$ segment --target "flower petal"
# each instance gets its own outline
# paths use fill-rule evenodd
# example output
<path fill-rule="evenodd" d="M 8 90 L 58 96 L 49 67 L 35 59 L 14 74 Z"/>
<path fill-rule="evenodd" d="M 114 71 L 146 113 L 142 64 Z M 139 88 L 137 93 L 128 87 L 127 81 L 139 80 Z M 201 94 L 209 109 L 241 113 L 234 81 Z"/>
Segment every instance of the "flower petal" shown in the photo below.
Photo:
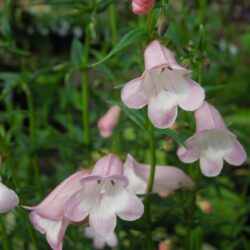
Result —
<path fill-rule="evenodd" d="M 147 181 L 138 175 L 136 169 L 137 171 L 136 165 L 138 164 L 136 160 L 130 155 L 128 154 L 126 161 L 124 165 L 124 174 L 129 180 L 129 184 L 127 188 L 131 191 L 136 194 L 145 194 L 147 189 Z"/>
<path fill-rule="evenodd" d="M 103 201 L 100 205 L 100 208 L 97 208 L 93 210 L 89 216 L 89 222 L 91 227 L 93 227 L 96 232 L 101 235 L 106 235 L 114 231 L 116 224 L 116 215 L 112 212 L 114 211 L 102 211 L 103 208 L 107 209 L 110 204 L 104 204 L 104 202 Z M 105 200 L 107 199 L 102 199 Z"/>
<path fill-rule="evenodd" d="M 62 241 L 69 222 L 65 220 L 66 221 L 54 221 L 44 218 L 40 216 L 34 212 L 31 212 L 29 216 L 32 223 L 37 230 L 41 233 L 46 234 L 46 237 L 49 244 L 53 250 L 61 250 L 62 248 Z"/>
<path fill-rule="evenodd" d="M 222 158 L 212 159 L 207 158 L 203 156 L 200 159 L 200 164 L 201 170 L 204 175 L 208 177 L 214 177 L 219 175 L 223 167 L 223 160 Z"/>
<path fill-rule="evenodd" d="M 133 221 L 139 219 L 143 214 L 144 210 L 144 206 L 142 202 L 135 194 L 128 190 L 124 188 L 119 191 L 119 195 L 116 196 L 113 202 L 114 202 L 115 210 L 117 215 L 122 219 L 128 221 Z"/>
<path fill-rule="evenodd" d="M 178 105 L 183 109 L 187 111 L 193 111 L 199 108 L 202 104 L 205 98 L 205 93 L 203 88 L 193 80 L 187 79 L 187 81 L 189 85 L 188 93 L 187 93 L 186 97 L 179 100 L 178 101 Z"/>
<path fill-rule="evenodd" d="M 99 175 L 103 177 L 111 175 L 119 175 L 123 173 L 123 164 L 119 158 L 116 155 L 112 154 L 108 154 L 108 155 L 104 157 L 97 161 L 92 171 L 92 174 L 95 175 Z"/>
<path fill-rule="evenodd" d="M 170 66 L 170 64 L 174 62 L 174 64 L 176 63 L 175 59 L 170 51 L 163 46 L 156 40 L 154 40 L 147 46 L 144 52 L 144 56 L 145 68 L 146 71 L 162 65 Z"/>
<path fill-rule="evenodd" d="M 197 132 L 209 129 L 214 129 L 212 128 L 228 131 L 228 130 L 223 120 L 223 119 L 217 109 L 214 109 L 216 108 L 205 101 L 201 107 L 197 110 L 195 112 L 196 126 L 196 130 Z"/>
<path fill-rule="evenodd" d="M 199 153 L 195 149 L 193 143 L 193 137 L 191 137 L 184 143 L 186 144 L 186 148 L 183 146 L 182 146 L 178 149 L 177 154 L 180 160 L 185 163 L 191 163 L 195 162 L 198 158 L 199 157 Z"/>
<path fill-rule="evenodd" d="M 158 95 L 150 99 L 148 107 L 148 114 L 149 118 L 155 127 L 160 128 L 166 128 L 170 127 L 175 121 L 177 116 L 178 109 L 177 111 L 177 106 L 173 100 L 164 92 L 160 92 Z"/>
<path fill-rule="evenodd" d="M 106 242 L 108 246 L 112 247 L 116 247 L 118 244 L 118 240 L 116 235 L 114 232 L 109 235 L 108 236 L 106 239 Z"/>
<path fill-rule="evenodd" d="M 154 185 L 153 190 L 155 192 L 159 192 L 170 191 L 183 187 L 191 187 L 193 184 L 192 180 L 181 170 L 175 167 L 169 166 L 156 166 L 155 173 Z M 125 164 L 125 170 L 129 168 L 132 169 L 133 167 L 134 175 L 135 175 L 143 181 L 147 185 L 150 173 L 150 166 L 146 164 L 142 164 L 138 162 L 130 155 L 128 155 L 127 160 Z M 145 188 L 144 193 L 147 192 Z M 130 183 L 128 187 L 129 189 L 130 187 Z"/>
<path fill-rule="evenodd" d="M 101 238 L 94 238 L 93 243 L 95 248 L 98 249 L 103 249 L 105 247 L 105 243 L 103 239 Z"/>
<path fill-rule="evenodd" d="M 233 165 L 236 166 L 242 165 L 246 160 L 247 156 L 246 152 L 242 146 L 237 140 L 237 139 L 233 137 L 234 144 L 231 151 L 224 155 L 224 158 L 228 163 Z"/>
<path fill-rule="evenodd" d="M 16 193 L 12 190 L 10 189 L 6 186 L 0 181 L 0 213 L 3 213 L 7 212 L 15 207 L 19 204 L 19 198 Z"/>
<path fill-rule="evenodd" d="M 25 208 L 36 211 L 36 213 L 43 217 L 53 220 L 62 220 L 64 217 L 64 208 L 65 204 L 70 197 L 78 190 L 82 187 L 80 181 L 83 177 L 88 175 L 89 173 L 90 175 L 90 170 L 81 170 L 74 174 L 69 177 L 65 180 L 52 191 L 41 203 L 36 206 L 24 206 Z"/>
<path fill-rule="evenodd" d="M 82 185 L 82 189 L 78 191 L 66 202 L 65 211 L 65 215 L 68 219 L 72 221 L 77 222 L 81 221 L 87 217 L 92 208 L 95 204 L 100 194 L 100 185 L 98 185 L 96 180 L 98 179 L 97 176 L 95 180 L 90 180 L 86 183 Z"/>
<path fill-rule="evenodd" d="M 143 78 L 141 77 L 127 83 L 123 88 L 121 92 L 121 98 L 124 104 L 130 108 L 137 109 L 139 109 L 143 107 L 148 104 L 147 98 L 144 93 L 143 89 L 141 88 L 142 80 Z"/>

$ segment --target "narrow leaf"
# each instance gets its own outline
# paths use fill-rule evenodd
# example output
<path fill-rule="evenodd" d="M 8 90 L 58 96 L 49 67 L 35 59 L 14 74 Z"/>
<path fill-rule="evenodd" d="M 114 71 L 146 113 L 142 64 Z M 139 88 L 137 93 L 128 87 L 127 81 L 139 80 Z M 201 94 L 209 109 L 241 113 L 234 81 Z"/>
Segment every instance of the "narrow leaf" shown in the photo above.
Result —
<path fill-rule="evenodd" d="M 111 51 L 103 58 L 97 62 L 91 65 L 91 66 L 95 66 L 106 61 L 107 60 L 111 57 L 119 52 L 130 45 L 137 43 L 144 37 L 144 33 L 140 30 L 139 29 L 136 29 L 132 30 L 125 35 L 123 37 Z"/>

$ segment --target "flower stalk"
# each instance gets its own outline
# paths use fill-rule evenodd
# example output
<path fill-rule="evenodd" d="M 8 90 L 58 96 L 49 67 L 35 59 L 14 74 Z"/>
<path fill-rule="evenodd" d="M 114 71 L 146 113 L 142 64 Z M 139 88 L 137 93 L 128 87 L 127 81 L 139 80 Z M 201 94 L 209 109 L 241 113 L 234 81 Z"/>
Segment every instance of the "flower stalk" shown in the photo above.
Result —
<path fill-rule="evenodd" d="M 2 217 L 0 217 L 0 227 L 1 235 L 1 239 L 3 250 L 9 250 L 11 249 L 10 246 L 8 239 L 8 237 L 6 231 L 5 222 L 4 222 Z"/>
<path fill-rule="evenodd" d="M 87 67 L 88 61 L 89 61 L 90 47 L 90 31 L 89 26 L 87 26 L 85 32 L 84 53 L 83 58 L 83 62 L 84 68 L 82 74 L 82 113 L 83 133 L 83 142 L 84 144 L 87 148 L 87 156 L 89 159 L 90 147 L 91 140 L 90 137 L 90 132 L 89 111 L 89 90 L 88 77 L 89 71 Z"/>
<path fill-rule="evenodd" d="M 10 169 L 11 174 L 15 188 L 15 189 L 19 190 L 20 186 L 20 184 L 16 175 L 15 169 L 10 155 L 8 151 L 8 158 L 7 162 Z M 28 233 L 32 243 L 35 250 L 39 250 L 39 248 L 36 236 L 34 230 L 30 224 L 28 223 L 27 222 Z M 18 210 L 20 214 L 20 217 L 28 221 L 27 214 L 21 209 L 22 210 Z M 19 198 L 21 205 L 22 203 L 22 198 L 19 194 Z"/>
<path fill-rule="evenodd" d="M 29 126 L 29 134 L 32 146 L 34 146 L 36 139 L 36 127 L 35 116 L 34 103 L 31 91 L 30 90 L 27 85 L 24 85 L 24 89 L 26 96 L 28 106 Z M 33 168 L 34 174 L 35 185 L 37 190 L 38 190 L 39 198 L 41 197 L 42 191 L 42 187 L 40 177 L 40 173 L 37 156 L 34 154 L 31 158 L 30 163 Z M 29 178 L 30 174 L 30 170 L 28 167 L 27 171 L 27 175 Z"/>
<path fill-rule="evenodd" d="M 154 183 L 155 174 L 156 162 L 156 146 L 154 134 L 154 128 L 151 122 L 148 119 L 148 132 L 150 151 L 150 172 L 149 176 L 147 192 L 145 200 L 145 217 L 147 229 L 146 233 L 147 243 L 147 249 L 149 250 L 153 250 L 154 248 L 153 241 L 152 228 L 151 201 L 151 196 L 150 198 L 153 189 Z"/>

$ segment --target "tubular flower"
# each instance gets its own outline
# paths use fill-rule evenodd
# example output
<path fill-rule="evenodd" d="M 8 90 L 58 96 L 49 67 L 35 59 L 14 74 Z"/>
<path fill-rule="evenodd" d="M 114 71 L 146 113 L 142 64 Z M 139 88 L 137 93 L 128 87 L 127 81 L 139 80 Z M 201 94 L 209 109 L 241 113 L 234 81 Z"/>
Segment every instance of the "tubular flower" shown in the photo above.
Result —
<path fill-rule="evenodd" d="M 120 107 L 116 105 L 115 105 L 111 107 L 106 113 L 98 122 L 98 126 L 100 135 L 105 138 L 109 137 L 112 135 L 114 127 L 115 127 L 118 121 L 120 114 Z"/>
<path fill-rule="evenodd" d="M 89 224 L 99 235 L 107 235 L 114 231 L 116 224 L 116 215 L 124 220 L 131 221 L 138 219 L 142 216 L 144 208 L 140 199 L 132 192 L 127 188 L 128 180 L 123 174 L 123 165 L 119 158 L 112 154 L 110 154 L 97 161 L 92 171 L 92 175 L 82 178 L 81 182 L 82 186 L 81 189 L 72 196 L 67 203 L 65 209 L 65 214 L 68 219 L 74 221 L 81 221 L 89 215 Z"/>
<path fill-rule="evenodd" d="M 64 215 L 64 210 L 65 204 L 72 195 L 81 188 L 80 180 L 86 175 L 90 174 L 90 170 L 81 170 L 74 174 L 69 177 L 65 180 L 50 193 L 39 205 L 31 207 L 29 205 L 24 207 L 32 211 L 29 216 L 31 222 L 36 229 L 40 232 L 46 235 L 47 240 L 50 246 L 54 250 L 62 250 L 62 243 L 66 229 L 70 222 Z"/>
<path fill-rule="evenodd" d="M 181 170 L 175 167 L 169 166 L 156 166 L 155 173 L 155 177 L 154 182 L 153 191 L 158 193 L 167 191 L 171 191 L 179 188 L 186 187 L 191 187 L 193 184 L 192 180 Z M 128 177 L 129 181 L 129 185 L 128 188 L 132 191 L 137 194 L 146 194 L 147 190 L 148 181 L 150 173 L 150 166 L 145 164 L 138 163 L 131 155 L 128 155 L 126 161 L 124 165 L 124 175 Z"/>
<path fill-rule="evenodd" d="M 133 0 L 132 3 L 132 7 L 133 13 L 138 15 L 142 15 L 146 14 L 150 12 L 154 6 L 155 2 L 155 0 Z"/>
<path fill-rule="evenodd" d="M 89 227 L 87 227 L 84 232 L 85 236 L 91 239 L 93 239 L 93 243 L 96 249 L 102 249 L 107 245 L 112 248 L 117 246 L 118 242 L 116 234 L 113 232 L 107 235 L 100 235 L 95 232 L 93 228 Z"/>
<path fill-rule="evenodd" d="M 211 105 L 205 102 L 195 113 L 196 125 L 196 133 L 186 141 L 186 147 L 180 147 L 177 153 L 181 161 L 185 163 L 190 163 L 194 162 L 198 159 L 200 159 L 200 164 L 201 170 L 204 175 L 209 177 L 213 177 L 219 175 L 223 167 L 223 159 L 230 164 L 237 166 L 241 165 L 245 161 L 247 156 L 245 150 L 238 141 L 235 135 L 230 132 L 226 126 L 219 112 Z"/>
<path fill-rule="evenodd" d="M 168 128 L 175 122 L 178 111 L 177 106 L 178 106 L 187 111 L 193 111 L 199 108 L 203 103 L 205 96 L 204 91 L 199 84 L 188 78 L 189 71 L 186 69 L 178 65 L 172 53 L 166 48 L 162 46 L 159 42 L 155 40 L 146 47 L 144 54 L 145 70 L 141 77 L 138 78 L 127 83 L 123 88 L 121 93 L 121 97 L 124 104 L 130 108 L 139 109 L 147 105 L 148 105 L 148 114 L 149 118 L 155 127 L 162 128 Z"/>
<path fill-rule="evenodd" d="M 1 176 L 0 179 L 0 214 L 3 213 L 5 213 L 9 211 L 15 207 L 19 204 L 19 198 L 15 192 L 14 191 L 10 189 L 1 182 Z"/>

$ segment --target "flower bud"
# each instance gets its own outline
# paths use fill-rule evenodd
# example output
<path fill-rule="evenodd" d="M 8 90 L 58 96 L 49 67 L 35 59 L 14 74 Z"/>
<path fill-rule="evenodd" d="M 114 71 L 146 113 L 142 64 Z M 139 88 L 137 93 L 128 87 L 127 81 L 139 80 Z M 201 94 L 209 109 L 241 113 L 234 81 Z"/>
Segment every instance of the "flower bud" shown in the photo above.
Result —
<path fill-rule="evenodd" d="M 118 121 L 120 114 L 120 110 L 119 106 L 115 105 L 114 104 L 104 115 L 104 116 L 99 119 L 98 124 L 99 131 L 100 135 L 104 138 L 110 137 L 111 136 L 116 125 Z"/>
<path fill-rule="evenodd" d="M 197 206 L 200 208 L 202 212 L 207 214 L 211 214 L 213 209 L 212 206 L 212 204 L 207 200 L 200 198 L 198 198 L 196 202 Z"/>
<path fill-rule="evenodd" d="M 159 17 L 157 21 L 157 28 L 158 34 L 161 38 L 164 35 L 167 30 L 169 26 L 169 21 L 167 16 L 166 15 L 163 15 L 159 16 Z"/>

